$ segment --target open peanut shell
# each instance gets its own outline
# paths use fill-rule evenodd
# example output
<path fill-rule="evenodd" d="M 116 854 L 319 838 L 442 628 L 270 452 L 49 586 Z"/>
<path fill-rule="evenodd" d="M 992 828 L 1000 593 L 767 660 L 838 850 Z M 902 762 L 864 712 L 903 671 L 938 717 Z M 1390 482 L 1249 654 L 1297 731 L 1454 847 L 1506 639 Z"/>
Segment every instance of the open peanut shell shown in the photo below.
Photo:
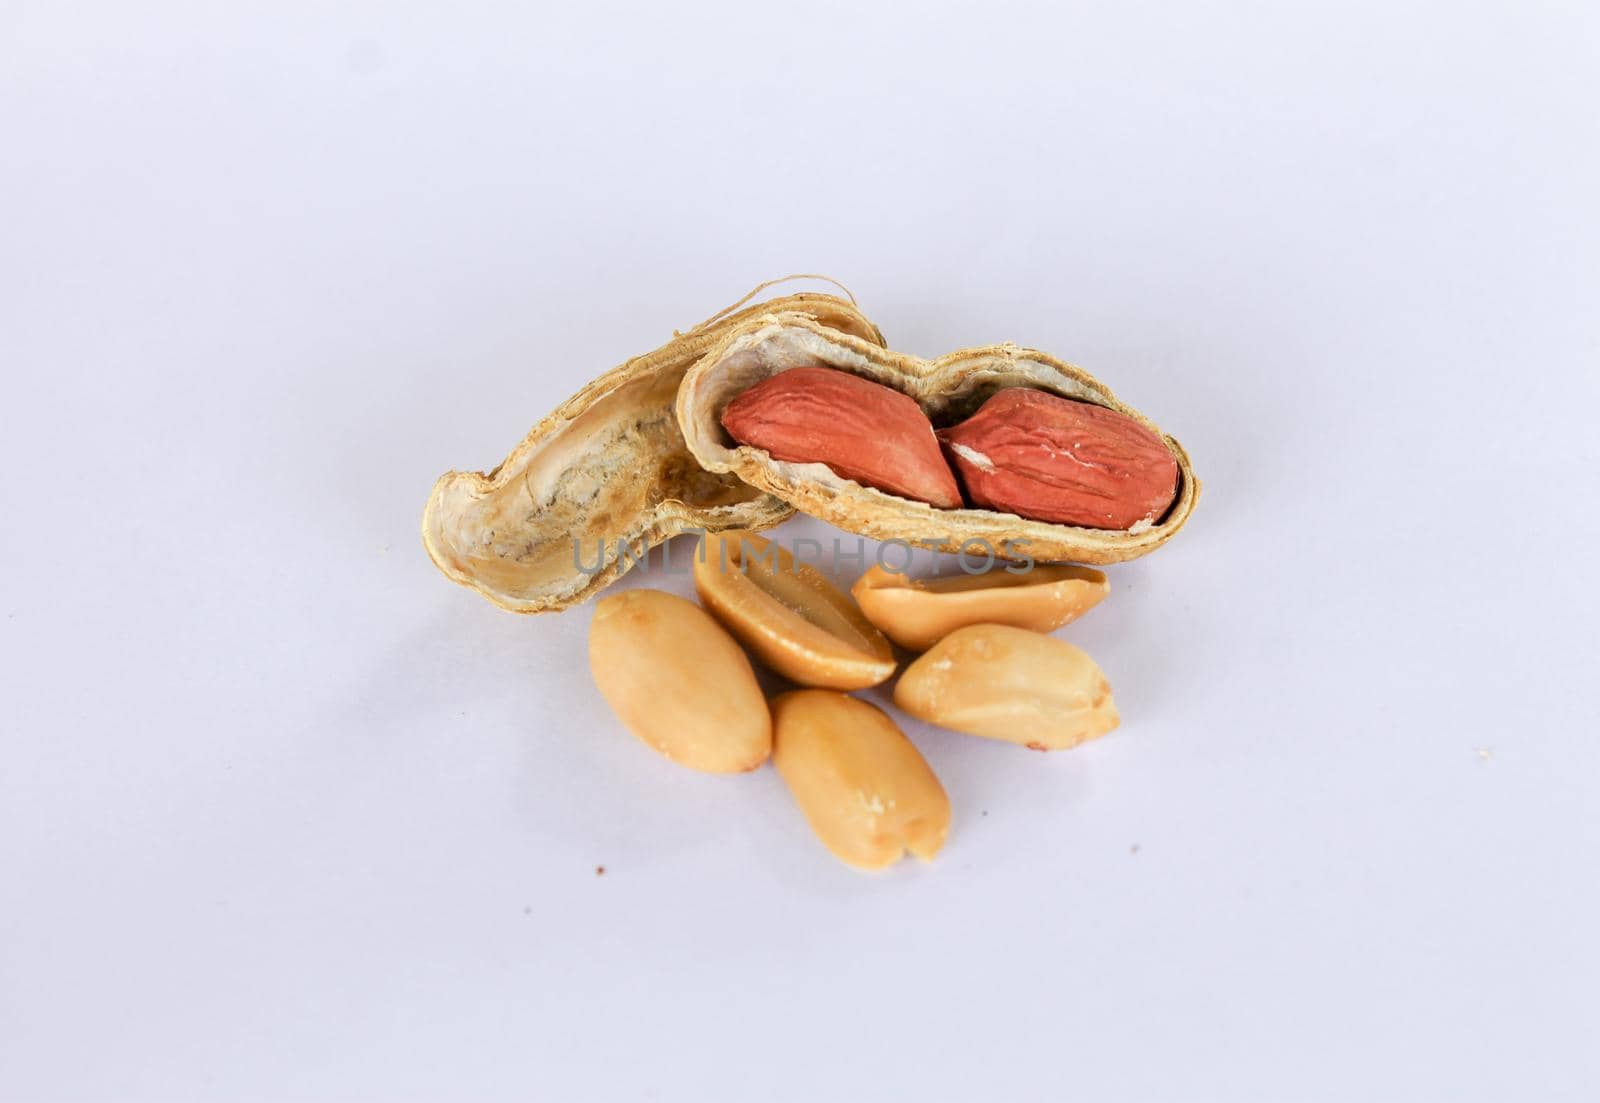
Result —
<path fill-rule="evenodd" d="M 1200 487 L 1184 449 L 1087 372 L 1041 352 L 1008 344 L 966 349 L 932 360 L 894 352 L 858 336 L 839 332 L 800 314 L 752 319 L 724 332 L 684 377 L 677 399 L 677 418 L 689 451 L 705 471 L 733 476 L 839 528 L 880 540 L 894 540 L 956 553 L 969 541 L 982 541 L 999 557 L 1103 564 L 1125 561 L 1148 553 L 1175 535 L 1193 513 Z M 722 410 L 736 395 L 789 368 L 820 365 L 846 371 L 896 389 L 914 398 L 938 429 L 965 419 L 998 390 L 1022 386 L 1110 408 L 1145 424 L 1161 438 L 1179 466 L 1177 495 L 1162 517 L 1124 530 L 1082 528 L 981 509 L 943 509 L 867 487 L 835 473 L 824 463 L 779 462 L 764 450 L 736 443 L 719 424 Z"/>
<path fill-rule="evenodd" d="M 538 423 L 492 472 L 448 472 L 435 484 L 422 516 L 422 536 L 429 555 L 443 573 L 508 610 L 528 613 L 559 610 L 586 599 L 613 582 L 650 548 L 686 530 L 764 529 L 785 520 L 793 510 L 786 502 L 745 483 L 731 470 L 707 471 L 690 455 L 674 413 L 675 398 L 686 369 L 733 330 L 772 314 L 814 325 L 816 334 L 829 334 L 863 347 L 882 347 L 882 334 L 851 302 L 826 294 L 802 293 L 763 302 L 706 323 L 605 373 Z"/>

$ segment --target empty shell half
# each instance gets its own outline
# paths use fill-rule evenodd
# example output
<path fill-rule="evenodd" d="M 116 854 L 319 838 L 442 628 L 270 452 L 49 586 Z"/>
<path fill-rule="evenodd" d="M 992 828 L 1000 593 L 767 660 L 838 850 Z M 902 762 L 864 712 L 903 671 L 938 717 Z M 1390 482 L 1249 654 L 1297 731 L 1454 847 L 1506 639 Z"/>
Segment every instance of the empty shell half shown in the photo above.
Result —
<path fill-rule="evenodd" d="M 674 401 L 685 370 L 729 332 L 759 317 L 789 318 L 867 345 L 882 345 L 882 334 L 852 303 L 830 295 L 807 293 L 761 303 L 692 330 L 605 373 L 538 423 L 510 454 L 489 473 L 449 472 L 437 481 L 425 507 L 421 530 L 428 554 L 444 574 L 510 611 L 530 613 L 564 609 L 602 590 L 665 539 L 684 531 L 767 528 L 789 517 L 792 507 L 726 471 L 707 472 L 689 452 L 675 417 Z"/>

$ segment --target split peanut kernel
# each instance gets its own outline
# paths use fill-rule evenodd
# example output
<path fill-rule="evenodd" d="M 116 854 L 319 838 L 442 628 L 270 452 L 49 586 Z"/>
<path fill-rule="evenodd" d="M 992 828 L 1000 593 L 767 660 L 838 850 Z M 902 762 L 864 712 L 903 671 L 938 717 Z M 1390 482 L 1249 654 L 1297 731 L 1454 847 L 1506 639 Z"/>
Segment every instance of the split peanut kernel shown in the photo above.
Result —
<path fill-rule="evenodd" d="M 980 574 L 917 580 L 875 564 L 856 582 L 851 591 L 867 618 L 897 644 L 909 650 L 924 651 L 957 628 L 980 623 L 1009 625 L 1044 633 L 1071 622 L 1100 602 L 1110 591 L 1105 572 L 1074 565 L 1041 565 L 1019 573 L 1000 568 Z"/>
<path fill-rule="evenodd" d="M 774 763 L 818 838 L 839 860 L 859 869 L 876 870 L 895 864 L 906 850 L 922 860 L 929 860 L 941 849 L 950 826 L 950 806 L 946 793 L 926 761 L 890 717 L 870 703 L 830 690 L 801 690 L 783 694 L 773 699 Z"/>
<path fill-rule="evenodd" d="M 694 565 L 695 586 L 703 604 L 768 667 L 799 685 L 849 690 L 883 683 L 895 670 L 896 662 L 889 643 L 848 596 L 811 565 L 798 563 L 788 549 L 743 530 L 705 535 Z"/>
<path fill-rule="evenodd" d="M 771 750 L 771 715 L 748 658 L 729 634 L 692 601 L 661 591 L 636 588 L 598 600 L 589 634 L 589 659 L 596 686 L 622 723 L 639 739 L 673 761 L 708 773 L 737 773 L 752 770 L 766 760 Z"/>
<path fill-rule="evenodd" d="M 1052 637 L 1006 625 L 984 624 L 957 629 L 908 666 L 894 689 L 894 702 L 908 714 L 936 725 L 969 734 L 1015 742 L 1037 750 L 1067 749 L 1114 729 L 1119 721 L 1108 682 L 1095 662 L 1079 648 Z"/>

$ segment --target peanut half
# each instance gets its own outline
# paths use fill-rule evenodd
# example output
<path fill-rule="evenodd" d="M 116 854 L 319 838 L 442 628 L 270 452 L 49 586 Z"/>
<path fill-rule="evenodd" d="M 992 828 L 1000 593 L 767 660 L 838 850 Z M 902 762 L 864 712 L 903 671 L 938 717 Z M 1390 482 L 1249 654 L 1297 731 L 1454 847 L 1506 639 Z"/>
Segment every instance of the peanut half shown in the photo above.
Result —
<path fill-rule="evenodd" d="M 1041 565 L 1019 573 L 1000 568 L 979 574 L 916 580 L 876 564 L 857 580 L 851 591 L 867 618 L 896 643 L 909 650 L 924 651 L 953 630 L 971 624 L 994 622 L 1045 633 L 1072 621 L 1100 602 L 1110 590 L 1105 572 L 1074 565 Z"/>
<path fill-rule="evenodd" d="M 787 549 L 744 530 L 706 535 L 694 565 L 695 586 L 703 604 L 768 666 L 796 684 L 841 689 L 855 689 L 880 684 L 894 672 L 896 663 L 891 646 L 852 601 L 815 568 L 797 561 Z"/>
<path fill-rule="evenodd" d="M 748 659 L 735 641 L 706 612 L 688 600 L 661 591 L 636 589 L 606 597 L 597 602 L 589 637 L 589 657 L 593 677 L 603 697 L 630 732 L 674 762 L 710 773 L 736 773 L 752 770 L 766 760 L 771 750 L 771 716 Z"/>
<path fill-rule="evenodd" d="M 1094 661 L 1077 647 L 1046 635 L 1006 625 L 984 624 L 957 629 L 908 666 L 894 689 L 894 702 L 908 714 L 931 723 L 965 733 L 1014 742 L 1036 750 L 1067 749 L 1114 729 L 1119 721 L 1108 682 Z"/>
<path fill-rule="evenodd" d="M 781 694 L 771 702 L 774 721 L 774 763 L 818 838 L 835 856 L 853 867 L 874 871 L 896 863 L 905 851 L 929 861 L 943 846 L 951 818 L 949 799 L 930 766 L 888 715 L 871 704 L 835 691 L 803 690 Z"/>
<path fill-rule="evenodd" d="M 809 366 L 792 368 L 768 378 L 735 397 L 721 412 L 721 425 L 738 443 L 762 449 L 779 461 L 825 464 L 839 475 L 866 486 L 942 508 L 961 508 L 962 498 L 954 477 L 942 456 L 930 421 L 914 399 L 885 385 L 838 370 Z"/>

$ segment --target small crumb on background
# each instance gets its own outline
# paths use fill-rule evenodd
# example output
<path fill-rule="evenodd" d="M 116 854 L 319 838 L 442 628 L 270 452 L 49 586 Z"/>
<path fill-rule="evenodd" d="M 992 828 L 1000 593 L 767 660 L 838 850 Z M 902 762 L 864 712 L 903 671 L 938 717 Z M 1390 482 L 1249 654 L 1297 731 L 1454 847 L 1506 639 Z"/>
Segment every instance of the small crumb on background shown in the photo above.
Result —
<path fill-rule="evenodd" d="M 1493 760 L 1493 753 L 1491 749 L 1484 747 L 1475 748 L 1475 753 L 1481 762 L 1487 762 Z"/>
<path fill-rule="evenodd" d="M 595 866 L 595 876 L 603 876 L 606 871 L 606 867 L 602 865 Z"/>

